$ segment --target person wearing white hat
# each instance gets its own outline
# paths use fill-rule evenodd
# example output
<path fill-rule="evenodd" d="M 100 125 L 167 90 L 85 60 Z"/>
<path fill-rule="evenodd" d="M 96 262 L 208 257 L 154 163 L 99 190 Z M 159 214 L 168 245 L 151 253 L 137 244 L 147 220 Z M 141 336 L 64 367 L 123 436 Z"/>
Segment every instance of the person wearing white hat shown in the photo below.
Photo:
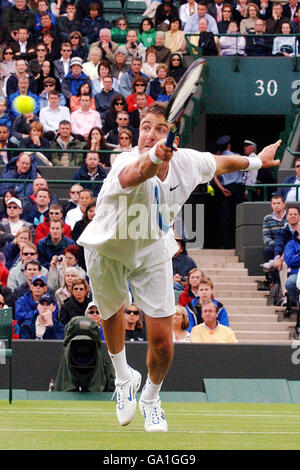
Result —
<path fill-rule="evenodd" d="M 247 157 L 251 158 L 257 156 L 256 152 L 257 150 L 257 145 L 254 141 L 249 139 L 245 139 L 243 145 L 244 143 L 244 153 Z M 257 180 L 258 170 L 250 170 L 252 171 L 244 172 L 245 176 L 244 180 L 245 186 L 254 185 L 256 184 Z"/>
<path fill-rule="evenodd" d="M 70 61 L 70 66 L 68 74 L 64 77 L 61 83 L 62 92 L 67 101 L 73 95 L 77 96 L 80 87 L 82 83 L 89 83 L 90 87 L 92 86 L 91 81 L 87 75 L 83 71 L 83 60 L 79 57 L 72 57 Z"/>
<path fill-rule="evenodd" d="M 7 218 L 2 218 L 0 226 L 0 231 L 7 233 L 10 233 L 15 236 L 19 229 L 24 226 L 28 227 L 32 233 L 34 232 L 33 225 L 26 221 L 20 218 L 23 210 L 22 207 L 22 203 L 20 199 L 13 197 L 8 201 L 7 206 Z"/>

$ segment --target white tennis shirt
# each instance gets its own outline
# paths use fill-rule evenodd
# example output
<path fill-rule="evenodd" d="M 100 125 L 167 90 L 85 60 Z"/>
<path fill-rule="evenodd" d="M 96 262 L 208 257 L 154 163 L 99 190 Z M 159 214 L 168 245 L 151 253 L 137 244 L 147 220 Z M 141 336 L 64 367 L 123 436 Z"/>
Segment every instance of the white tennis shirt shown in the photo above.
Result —
<path fill-rule="evenodd" d="M 154 266 L 171 258 L 179 248 L 174 238 L 174 233 L 171 227 L 175 217 L 196 186 L 210 181 L 214 176 L 216 169 L 215 159 L 211 153 L 198 151 L 191 149 L 178 149 L 169 163 L 169 170 L 164 182 L 156 176 L 135 187 L 129 188 L 122 188 L 119 179 L 119 175 L 124 168 L 135 159 L 139 158 L 138 146 L 131 151 L 124 153 L 117 157 L 102 187 L 97 199 L 95 216 L 78 239 L 77 244 L 87 248 L 94 248 L 105 256 L 119 261 L 130 270 L 143 266 Z"/>

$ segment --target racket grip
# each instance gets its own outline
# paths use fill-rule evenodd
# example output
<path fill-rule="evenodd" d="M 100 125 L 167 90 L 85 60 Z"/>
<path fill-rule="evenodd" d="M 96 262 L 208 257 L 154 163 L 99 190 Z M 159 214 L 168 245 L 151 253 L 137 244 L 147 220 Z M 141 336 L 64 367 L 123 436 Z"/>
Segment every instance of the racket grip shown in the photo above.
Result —
<path fill-rule="evenodd" d="M 171 128 L 168 134 L 167 138 L 165 142 L 166 147 L 173 149 L 173 145 L 176 137 L 176 131 L 177 131 L 176 127 L 172 128 Z"/>

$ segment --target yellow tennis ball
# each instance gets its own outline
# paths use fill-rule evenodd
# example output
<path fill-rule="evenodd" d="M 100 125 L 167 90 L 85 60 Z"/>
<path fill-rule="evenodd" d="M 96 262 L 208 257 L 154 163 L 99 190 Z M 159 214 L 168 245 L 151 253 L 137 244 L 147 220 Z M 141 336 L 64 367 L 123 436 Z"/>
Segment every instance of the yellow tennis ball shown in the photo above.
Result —
<path fill-rule="evenodd" d="M 18 112 L 24 114 L 30 113 L 34 111 L 36 104 L 35 99 L 30 96 L 25 95 L 21 95 L 17 97 L 16 97 L 13 102 L 14 109 Z"/>

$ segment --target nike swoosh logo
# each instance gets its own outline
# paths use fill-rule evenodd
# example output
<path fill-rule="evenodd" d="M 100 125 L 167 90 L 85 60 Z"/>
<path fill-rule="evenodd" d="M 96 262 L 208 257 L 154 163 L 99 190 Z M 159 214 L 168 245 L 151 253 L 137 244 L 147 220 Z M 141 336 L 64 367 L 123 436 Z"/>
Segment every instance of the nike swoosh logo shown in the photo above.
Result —
<path fill-rule="evenodd" d="M 179 185 L 180 184 L 176 185 L 178 186 L 170 187 L 170 191 L 172 191 L 176 189 Z"/>

